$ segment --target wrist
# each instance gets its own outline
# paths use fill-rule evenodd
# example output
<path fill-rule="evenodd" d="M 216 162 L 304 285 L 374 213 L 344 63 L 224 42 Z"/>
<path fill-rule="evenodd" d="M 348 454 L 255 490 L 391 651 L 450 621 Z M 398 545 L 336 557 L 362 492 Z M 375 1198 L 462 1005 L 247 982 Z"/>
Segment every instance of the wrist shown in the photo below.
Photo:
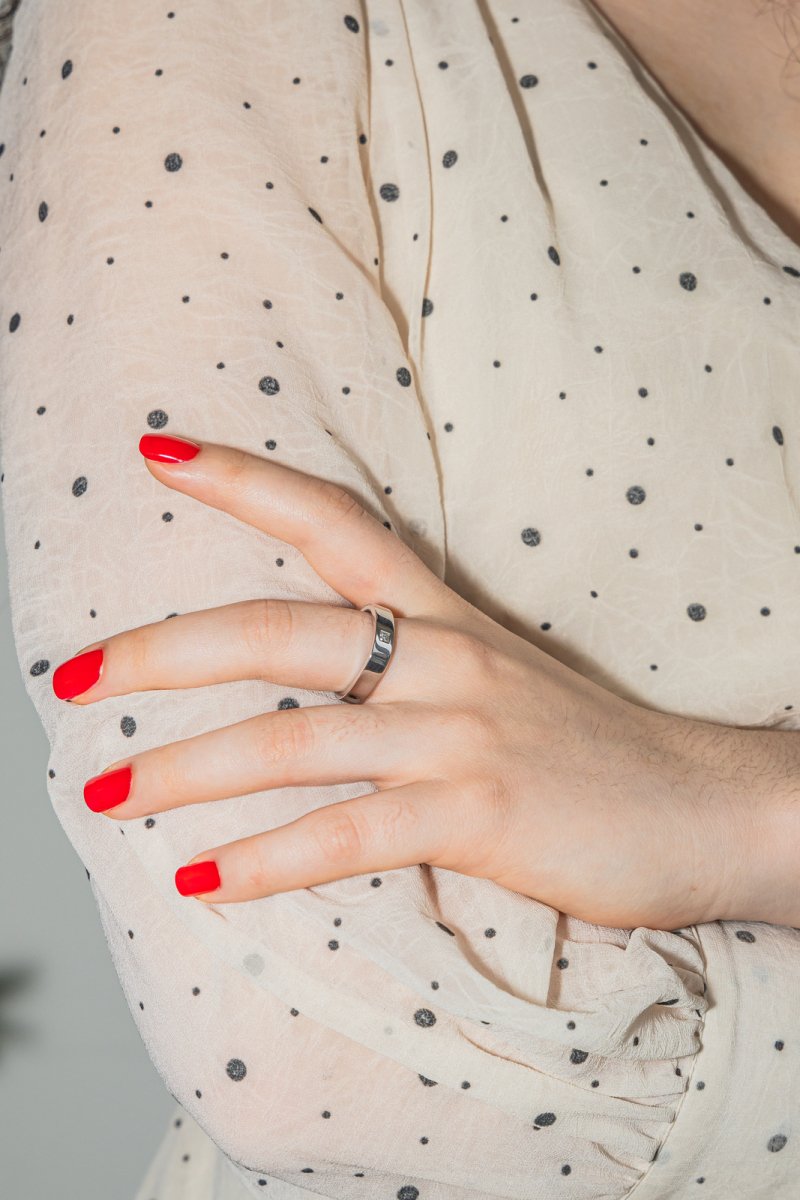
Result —
<path fill-rule="evenodd" d="M 714 727 L 724 731 L 713 748 L 707 769 L 715 771 L 717 804 L 720 817 L 720 842 L 729 858 L 720 872 L 725 881 L 717 899 L 719 911 L 712 919 L 766 922 L 800 928 L 800 733 L 792 731 Z"/>

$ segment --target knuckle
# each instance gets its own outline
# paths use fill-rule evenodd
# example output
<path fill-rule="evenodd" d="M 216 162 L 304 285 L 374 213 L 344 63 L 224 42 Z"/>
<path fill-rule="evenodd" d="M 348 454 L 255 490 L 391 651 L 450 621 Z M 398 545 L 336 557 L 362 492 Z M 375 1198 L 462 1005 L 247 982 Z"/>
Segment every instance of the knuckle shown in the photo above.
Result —
<path fill-rule="evenodd" d="M 365 511 L 358 499 L 353 496 L 343 488 L 336 484 L 326 480 L 321 480 L 317 499 L 318 499 L 322 520 L 327 527 L 337 526 L 341 523 L 350 523 L 365 515 Z"/>
<path fill-rule="evenodd" d="M 488 744 L 496 744 L 497 732 L 494 720 L 486 710 L 470 707 L 457 709 L 456 720 L 459 738 L 464 746 L 475 747 L 483 747 Z"/>
<path fill-rule="evenodd" d="M 505 776 L 494 772 L 488 772 L 482 780 L 482 795 L 483 803 L 494 816 L 504 821 L 508 818 L 513 806 L 512 799 L 512 788 Z"/>
<path fill-rule="evenodd" d="M 408 840 L 409 834 L 419 824 L 419 814 L 417 805 L 400 793 L 396 794 L 390 793 L 384 793 L 380 813 L 380 829 L 379 836 L 381 844 L 390 845 L 402 845 Z"/>
<path fill-rule="evenodd" d="M 152 662 L 152 640 L 149 634 L 149 626 L 141 626 L 124 633 L 124 654 L 133 673 L 137 680 L 143 681 L 149 679 Z"/>
<path fill-rule="evenodd" d="M 273 875 L 272 865 L 268 860 L 268 841 L 261 834 L 240 843 L 240 849 L 243 853 L 243 867 L 242 874 L 244 884 L 249 894 L 257 893 L 262 894 L 268 886 Z"/>
<path fill-rule="evenodd" d="M 231 447 L 226 457 L 222 471 L 226 488 L 240 488 L 252 466 L 252 457 L 245 451 L 237 448 Z"/>
<path fill-rule="evenodd" d="M 159 802 L 167 806 L 172 802 L 186 795 L 190 787 L 190 782 L 186 761 L 181 754 L 164 752 L 158 755 L 154 773 L 158 778 L 158 788 Z"/>
<path fill-rule="evenodd" d="M 313 840 L 323 862 L 333 864 L 357 862 L 363 857 L 366 841 L 361 825 L 354 815 L 343 806 L 334 806 L 329 814 L 316 814 L 312 829 Z M 342 807 L 343 811 L 337 811 L 337 807 Z"/>
<path fill-rule="evenodd" d="M 281 652 L 290 647 L 293 631 L 293 618 L 290 604 L 286 601 L 270 597 L 247 601 L 242 614 L 242 634 L 246 647 L 258 663 L 263 665 L 268 661 L 270 653 Z"/>
<path fill-rule="evenodd" d="M 446 649 L 454 669 L 475 677 L 480 681 L 484 682 L 495 676 L 498 670 L 498 655 L 495 648 L 478 636 L 467 630 L 450 628 L 446 632 Z"/>
<path fill-rule="evenodd" d="M 489 712 L 467 704 L 459 704 L 440 708 L 435 718 L 441 753 L 446 754 L 447 760 L 456 765 L 459 775 L 466 779 L 485 760 L 487 753 L 496 746 L 498 739 L 498 730 Z"/>
<path fill-rule="evenodd" d="M 314 739 L 312 723 L 302 709 L 289 709 L 264 718 L 257 727 L 257 742 L 256 749 L 260 762 L 267 768 L 303 759 L 313 751 Z"/>

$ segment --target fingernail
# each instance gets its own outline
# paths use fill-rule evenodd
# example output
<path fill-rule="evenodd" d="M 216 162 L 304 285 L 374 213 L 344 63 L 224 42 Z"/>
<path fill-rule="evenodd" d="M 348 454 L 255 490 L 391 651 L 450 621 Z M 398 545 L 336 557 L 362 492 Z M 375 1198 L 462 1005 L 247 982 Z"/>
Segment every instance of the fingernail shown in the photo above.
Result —
<path fill-rule="evenodd" d="M 129 795 L 132 773 L 131 766 L 126 766 L 89 779 L 84 785 L 83 793 L 86 804 L 93 812 L 102 813 L 122 803 Z"/>
<path fill-rule="evenodd" d="M 181 895 L 186 896 L 213 891 L 220 887 L 221 882 L 216 862 L 209 860 L 182 867 L 177 870 L 175 877 L 175 882 L 177 889 Z"/>
<path fill-rule="evenodd" d="M 161 462 L 174 463 L 184 462 L 193 459 L 202 447 L 198 443 L 186 439 L 157 435 L 142 435 L 139 444 L 139 450 L 145 458 Z"/>
<path fill-rule="evenodd" d="M 52 680 L 52 688 L 59 699 L 69 700 L 87 690 L 99 680 L 103 659 L 103 649 L 100 647 L 71 658 L 56 668 Z"/>

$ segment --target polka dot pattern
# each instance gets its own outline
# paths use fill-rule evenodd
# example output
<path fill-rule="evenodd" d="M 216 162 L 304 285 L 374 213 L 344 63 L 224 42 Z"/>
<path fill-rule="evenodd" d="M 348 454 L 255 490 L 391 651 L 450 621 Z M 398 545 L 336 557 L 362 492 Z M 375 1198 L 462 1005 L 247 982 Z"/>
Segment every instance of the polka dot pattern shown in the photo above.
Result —
<path fill-rule="evenodd" d="M 88 878 L 134 1022 L 178 1106 L 140 1200 L 296 1194 L 298 1187 L 332 1200 L 602 1196 L 660 1200 L 701 1190 L 715 1200 L 789 1190 L 799 1175 L 798 932 L 743 919 L 675 930 L 601 929 L 506 889 L 422 863 L 216 909 L 170 892 L 174 869 L 196 852 L 290 823 L 307 811 L 363 794 L 365 782 L 258 791 L 123 822 L 101 821 L 74 801 L 85 779 L 117 759 L 252 717 L 321 703 L 320 693 L 267 679 L 130 693 L 82 708 L 53 702 L 52 669 L 78 648 L 121 630 L 257 596 L 342 604 L 294 546 L 158 484 L 135 449 L 143 432 L 163 431 L 230 445 L 343 485 L 466 599 L 517 635 L 608 689 L 652 710 L 726 724 L 800 731 L 797 668 L 787 648 L 800 644 L 797 403 L 800 252 L 778 229 L 641 81 L 629 51 L 577 0 L 507 0 L 368 0 L 358 7 L 303 0 L 273 20 L 266 0 L 221 25 L 209 1 L 122 13 L 112 27 L 90 21 L 84 6 L 53 5 L 40 29 L 22 0 L 18 40 L 0 94 L 3 296 L 0 361 L 4 511 L 17 651 L 26 689 L 52 740 L 45 784 Z"/>

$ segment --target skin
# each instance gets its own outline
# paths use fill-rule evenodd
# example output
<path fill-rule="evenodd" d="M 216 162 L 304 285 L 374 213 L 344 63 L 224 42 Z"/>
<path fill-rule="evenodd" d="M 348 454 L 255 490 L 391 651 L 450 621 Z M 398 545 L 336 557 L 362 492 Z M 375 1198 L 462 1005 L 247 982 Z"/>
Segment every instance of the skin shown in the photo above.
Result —
<path fill-rule="evenodd" d="M 80 650 L 105 649 L 100 680 L 71 703 L 90 705 L 109 696 L 260 678 L 299 688 L 342 692 L 362 665 L 372 642 L 372 619 L 359 607 L 378 600 L 396 615 L 396 645 L 390 663 L 370 697 L 362 705 L 336 701 L 271 712 L 110 763 L 106 771 L 130 764 L 133 782 L 127 800 L 97 817 L 129 821 L 176 807 L 283 787 L 369 781 L 378 789 L 313 811 L 281 827 L 204 851 L 190 862 L 216 860 L 223 885 L 196 898 L 209 903 L 238 902 L 359 875 L 424 863 L 487 879 L 593 923 L 617 927 L 677 928 L 714 919 L 760 920 L 800 925 L 795 848 L 800 845 L 800 738 L 791 731 L 738 729 L 657 713 L 621 699 L 499 625 L 444 584 L 410 549 L 345 490 L 328 481 L 227 446 L 195 440 L 202 450 L 184 465 L 143 460 L 156 481 L 295 546 L 344 603 L 326 604 L 259 598 L 185 614 L 120 632 Z"/>
<path fill-rule="evenodd" d="M 800 3 L 796 0 L 591 0 L 590 5 L 603 14 L 744 187 L 786 234 L 800 246 L 800 156 L 796 153 L 800 134 Z"/>
<path fill-rule="evenodd" d="M 196 898 L 216 905 L 422 862 L 489 879 L 596 924 L 673 929 L 718 918 L 800 926 L 796 863 L 800 846 L 800 738 L 787 731 L 734 729 L 642 709 L 615 696 L 499 626 L 443 584 L 398 538 L 335 485 L 227 447 L 202 442 L 202 453 L 186 465 L 146 463 L 158 481 L 296 545 L 319 575 L 355 608 L 259 598 L 139 627 L 83 648 L 105 647 L 102 677 L 76 704 L 141 690 L 190 687 L 254 677 L 317 690 L 341 691 L 364 661 L 373 625 L 360 606 L 379 598 L 396 612 L 397 644 L 388 670 L 365 705 L 329 704 L 271 713 L 110 764 L 134 768 L 128 800 L 100 816 L 126 821 L 177 806 L 281 787 L 370 780 L 378 790 L 310 813 L 283 827 L 204 852 L 190 861 L 216 860 L 223 886 Z M 740 182 L 784 232 L 800 245 L 800 158 L 795 154 L 800 118 L 800 19 L 791 0 L 591 0 Z M 442 670 L 427 670 L 435 654 Z"/>

